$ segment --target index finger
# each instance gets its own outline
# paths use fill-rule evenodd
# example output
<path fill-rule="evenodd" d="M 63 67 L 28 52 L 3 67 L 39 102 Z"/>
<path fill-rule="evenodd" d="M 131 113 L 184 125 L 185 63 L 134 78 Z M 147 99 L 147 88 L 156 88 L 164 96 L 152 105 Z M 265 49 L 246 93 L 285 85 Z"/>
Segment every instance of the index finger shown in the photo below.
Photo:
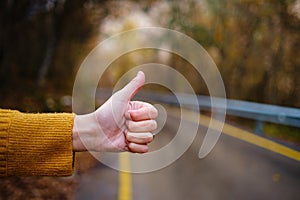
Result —
<path fill-rule="evenodd" d="M 142 107 L 138 109 L 133 110 L 129 110 L 128 112 L 131 119 L 131 120 L 136 121 L 146 120 L 155 119 L 157 117 L 158 113 L 157 109 L 154 106 L 150 105 L 148 106 Z"/>

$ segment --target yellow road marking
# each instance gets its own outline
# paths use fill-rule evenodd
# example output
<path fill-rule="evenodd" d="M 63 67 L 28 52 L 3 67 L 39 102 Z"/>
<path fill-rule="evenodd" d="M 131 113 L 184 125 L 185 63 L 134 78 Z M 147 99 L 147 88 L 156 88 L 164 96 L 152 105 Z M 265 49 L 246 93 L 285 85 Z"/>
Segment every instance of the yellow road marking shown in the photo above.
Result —
<path fill-rule="evenodd" d="M 122 153 L 120 154 L 119 155 L 119 161 L 120 169 L 123 170 L 119 172 L 119 185 L 118 200 L 132 200 L 132 185 L 131 174 L 123 171 L 130 171 L 130 162 L 129 153 Z"/>
<path fill-rule="evenodd" d="M 222 132 L 225 134 L 230 136 L 244 141 L 255 145 L 282 155 L 295 160 L 300 161 L 300 152 L 277 143 L 267 139 L 254 134 L 250 132 L 236 127 L 225 123 L 224 124 Z M 212 120 L 211 127 L 216 129 L 220 127 L 222 125 L 220 121 L 216 120 L 204 115 L 200 115 L 200 122 L 199 119 L 199 114 L 189 110 L 185 109 L 181 109 L 181 113 L 182 112 L 188 113 L 188 115 L 184 115 L 189 117 L 186 120 L 196 123 L 198 123 L 204 126 L 208 127 L 210 123 L 210 120 Z M 180 114 L 180 110 L 178 109 L 172 109 L 172 108 L 168 110 L 168 114 L 170 114 L 174 116 L 179 116 Z"/>
<path fill-rule="evenodd" d="M 223 131 L 221 131 L 225 134 L 239 139 L 255 145 L 269 150 L 280 154 L 298 161 L 300 161 L 300 152 L 277 143 L 249 132 L 233 126 L 228 124 L 224 124 Z M 201 116 L 200 124 L 207 126 L 209 123 L 210 117 L 209 117 L 202 115 Z M 215 123 L 221 123 L 214 119 Z"/>
<path fill-rule="evenodd" d="M 227 135 L 244 141 L 255 145 L 282 155 L 295 160 L 300 161 L 300 152 L 297 151 L 267 139 L 256 135 L 252 133 L 225 123 L 224 124 L 222 132 Z M 132 185 L 131 174 L 126 172 L 121 172 L 124 171 L 130 171 L 130 162 L 129 153 L 121 153 L 119 156 L 119 162 L 121 171 L 119 172 L 119 193 L 118 200 L 132 200 Z M 189 116 L 187 120 L 196 123 L 198 123 L 204 126 L 208 127 L 210 123 L 210 120 L 212 120 L 215 128 L 220 127 L 221 123 L 217 120 L 216 120 L 204 115 L 200 115 L 200 122 L 199 119 L 199 114 L 188 110 L 184 110 L 184 112 L 189 112 Z M 179 109 L 175 110 L 177 111 L 172 110 L 170 114 L 168 111 L 168 114 L 174 115 L 174 113 L 180 113 Z"/>

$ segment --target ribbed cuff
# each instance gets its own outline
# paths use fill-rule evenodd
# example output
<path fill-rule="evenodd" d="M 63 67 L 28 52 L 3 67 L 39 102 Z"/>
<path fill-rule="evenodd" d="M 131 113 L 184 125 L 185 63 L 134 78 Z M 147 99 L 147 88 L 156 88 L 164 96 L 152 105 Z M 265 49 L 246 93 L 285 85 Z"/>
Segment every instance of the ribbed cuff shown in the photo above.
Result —
<path fill-rule="evenodd" d="M 8 130 L 8 135 L 3 139 L 7 139 L 6 148 L 7 152 L 6 159 L 6 176 L 70 176 L 73 172 L 73 162 L 72 139 L 72 131 L 74 118 L 73 114 L 64 113 L 46 114 L 26 114 L 14 111 L 11 115 Z"/>
<path fill-rule="evenodd" d="M 8 131 L 10 124 L 10 118 L 13 112 L 9 110 L 1 110 L 0 115 L 0 177 L 7 176 L 7 157 L 8 151 L 7 153 L 8 145 Z"/>

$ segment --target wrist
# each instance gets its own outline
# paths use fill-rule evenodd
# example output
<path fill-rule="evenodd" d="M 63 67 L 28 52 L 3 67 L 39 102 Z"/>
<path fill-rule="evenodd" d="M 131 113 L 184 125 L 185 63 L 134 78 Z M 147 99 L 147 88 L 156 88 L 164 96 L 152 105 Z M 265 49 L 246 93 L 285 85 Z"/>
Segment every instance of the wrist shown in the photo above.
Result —
<path fill-rule="evenodd" d="M 92 114 L 79 115 L 75 115 L 74 119 L 74 123 L 72 135 L 72 139 L 73 151 L 76 152 L 87 151 L 91 144 L 90 143 L 94 141 L 90 141 L 92 137 L 91 136 L 95 134 L 97 125 L 94 123 L 96 123 L 94 115 L 91 113 Z M 89 145 L 88 147 L 86 146 Z"/>

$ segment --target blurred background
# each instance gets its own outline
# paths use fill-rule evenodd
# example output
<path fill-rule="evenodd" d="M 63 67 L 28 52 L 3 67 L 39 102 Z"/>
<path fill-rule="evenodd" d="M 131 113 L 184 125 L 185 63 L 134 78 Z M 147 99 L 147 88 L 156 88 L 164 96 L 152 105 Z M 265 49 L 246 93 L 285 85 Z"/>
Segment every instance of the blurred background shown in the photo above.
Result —
<path fill-rule="evenodd" d="M 300 0 L 233 0 L 229 1 L 217 0 L 183 0 L 179 1 L 163 0 L 122 0 L 118 1 L 92 0 L 2 0 L 0 6 L 0 107 L 20 110 L 26 112 L 72 112 L 71 101 L 73 85 L 78 68 L 90 51 L 101 41 L 115 34 L 138 27 L 155 26 L 168 28 L 179 31 L 193 38 L 203 46 L 214 60 L 222 76 L 228 98 L 242 100 L 300 108 L 300 38 Z M 0 199 L 38 198 L 43 199 L 74 199 L 74 192 L 79 180 L 73 177 L 68 179 L 40 178 L 18 178 L 0 179 Z M 100 81 L 101 87 L 112 87 L 125 72 L 137 65 L 151 61 L 155 57 L 159 63 L 164 63 L 180 71 L 192 84 L 197 94 L 208 95 L 207 90 L 204 84 L 197 84 L 201 78 L 187 62 L 178 56 L 164 52 L 156 52 L 159 56 L 149 50 L 141 55 L 136 51 L 118 59 L 106 70 L 106 74 Z M 299 129 L 269 124 L 265 128 L 269 135 L 300 144 L 300 133 Z M 88 155 L 82 155 L 87 161 L 78 166 L 79 171 L 85 171 L 93 159 Z M 248 126 L 252 123 L 233 118 L 232 120 Z M 281 135 L 282 132 L 289 132 L 289 135 Z"/>
<path fill-rule="evenodd" d="M 212 0 L 164 1 L 155 0 L 143 1 L 79 1 L 57 0 L 21 1 L 6 0 L 1 2 L 0 21 L 1 28 L 0 61 L 1 94 L 0 99 L 1 107 L 8 107 L 20 109 L 26 111 L 51 111 L 64 110 L 63 95 L 72 95 L 72 88 L 76 73 L 83 60 L 92 49 L 102 40 L 117 33 L 137 27 L 150 26 L 159 26 L 179 31 L 188 35 L 205 47 L 216 63 L 222 75 L 225 85 L 228 98 L 261 102 L 300 108 L 300 80 L 298 76 L 300 69 L 300 4 L 298 0 L 276 1 L 235 0 L 231 1 Z M 136 61 L 128 57 L 118 64 L 122 66 L 113 69 L 104 84 L 112 84 L 116 78 L 133 66 Z M 173 55 L 168 59 L 171 66 L 179 70 L 184 69 L 184 76 L 193 76 L 192 68 L 187 67 L 183 61 Z M 195 88 L 196 92 L 200 94 L 206 93 L 200 88 Z"/>

